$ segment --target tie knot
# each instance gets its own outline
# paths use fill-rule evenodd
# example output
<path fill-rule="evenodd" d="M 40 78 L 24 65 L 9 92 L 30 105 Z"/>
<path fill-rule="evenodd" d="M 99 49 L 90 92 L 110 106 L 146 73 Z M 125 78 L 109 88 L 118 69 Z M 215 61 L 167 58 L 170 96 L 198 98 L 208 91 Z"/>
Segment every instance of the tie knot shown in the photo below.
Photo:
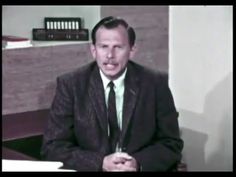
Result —
<path fill-rule="evenodd" d="M 114 88 L 114 84 L 111 80 L 108 85 L 112 90 Z"/>

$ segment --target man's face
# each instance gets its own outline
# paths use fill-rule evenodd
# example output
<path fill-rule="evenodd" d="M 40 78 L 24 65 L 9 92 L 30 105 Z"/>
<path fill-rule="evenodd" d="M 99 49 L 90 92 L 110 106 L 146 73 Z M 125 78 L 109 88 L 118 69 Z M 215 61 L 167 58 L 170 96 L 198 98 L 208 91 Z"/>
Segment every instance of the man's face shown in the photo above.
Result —
<path fill-rule="evenodd" d="M 135 47 L 130 47 L 128 38 L 128 34 L 125 28 L 124 27 L 119 25 L 118 27 L 111 29 L 107 29 L 103 27 L 101 27 L 97 30 L 96 35 L 96 43 L 95 45 L 91 45 L 91 52 L 93 56 L 96 60 L 99 67 L 104 74 L 107 78 L 113 80 L 119 77 L 124 71 L 126 67 L 128 60 L 132 58 L 135 52 Z"/>

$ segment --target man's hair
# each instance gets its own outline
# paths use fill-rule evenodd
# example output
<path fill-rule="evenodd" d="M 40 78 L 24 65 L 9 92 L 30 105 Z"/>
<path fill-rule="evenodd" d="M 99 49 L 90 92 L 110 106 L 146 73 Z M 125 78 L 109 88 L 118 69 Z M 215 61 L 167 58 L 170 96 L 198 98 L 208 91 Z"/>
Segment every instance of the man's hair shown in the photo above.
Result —
<path fill-rule="evenodd" d="M 134 45 L 136 37 L 134 29 L 130 26 L 128 24 L 125 20 L 118 17 L 109 16 L 102 19 L 96 24 L 92 30 L 91 36 L 92 38 L 92 42 L 95 46 L 96 40 L 96 34 L 97 30 L 101 27 L 105 27 L 107 29 L 112 29 L 118 27 L 120 25 L 124 27 L 127 31 L 129 40 L 129 43 L 131 47 Z"/>

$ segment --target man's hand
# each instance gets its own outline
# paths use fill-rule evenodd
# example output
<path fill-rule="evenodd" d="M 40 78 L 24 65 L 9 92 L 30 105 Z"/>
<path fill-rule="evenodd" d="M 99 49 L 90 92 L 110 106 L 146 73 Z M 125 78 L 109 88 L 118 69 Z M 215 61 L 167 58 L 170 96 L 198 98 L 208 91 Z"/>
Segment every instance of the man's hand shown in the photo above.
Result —
<path fill-rule="evenodd" d="M 138 167 L 137 161 L 131 156 L 126 153 L 122 152 L 117 152 L 115 153 L 114 153 L 104 157 L 103 162 L 103 171 L 137 171 Z"/>

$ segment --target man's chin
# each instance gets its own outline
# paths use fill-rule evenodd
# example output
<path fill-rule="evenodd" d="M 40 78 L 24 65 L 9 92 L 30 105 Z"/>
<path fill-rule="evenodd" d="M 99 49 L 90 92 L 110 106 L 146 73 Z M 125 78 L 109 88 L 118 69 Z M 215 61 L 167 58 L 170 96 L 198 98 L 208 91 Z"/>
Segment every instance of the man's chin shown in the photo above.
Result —
<path fill-rule="evenodd" d="M 116 70 L 105 70 L 105 72 L 103 72 L 105 76 L 106 74 L 107 78 L 114 80 L 116 79 L 121 75 L 123 75 L 121 74 L 125 71 L 124 70 L 120 71 Z"/>
<path fill-rule="evenodd" d="M 118 72 L 110 71 L 105 71 L 107 72 L 103 72 L 106 77 L 113 80 L 115 79 L 119 76 Z"/>

